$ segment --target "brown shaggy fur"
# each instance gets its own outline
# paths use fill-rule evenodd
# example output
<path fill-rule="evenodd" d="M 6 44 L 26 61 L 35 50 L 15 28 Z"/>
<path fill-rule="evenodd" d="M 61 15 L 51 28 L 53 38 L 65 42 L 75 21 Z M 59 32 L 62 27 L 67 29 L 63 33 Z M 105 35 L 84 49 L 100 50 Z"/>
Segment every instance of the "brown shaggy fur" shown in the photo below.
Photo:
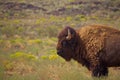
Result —
<path fill-rule="evenodd" d="M 116 29 L 109 27 L 101 25 L 91 25 L 89 26 L 83 27 L 78 30 L 75 31 L 73 28 L 67 27 L 61 31 L 58 37 L 58 41 L 59 39 L 57 46 L 58 55 L 59 55 L 65 59 L 65 60 L 70 61 L 72 59 L 73 59 L 77 61 L 82 64 L 82 65 L 87 67 L 88 69 L 92 71 L 92 75 L 97 77 L 104 76 L 108 75 L 108 71 L 107 67 L 115 67 L 120 66 L 120 31 Z M 72 38 L 69 40 L 66 39 L 68 29 L 69 29 L 72 35 Z"/>

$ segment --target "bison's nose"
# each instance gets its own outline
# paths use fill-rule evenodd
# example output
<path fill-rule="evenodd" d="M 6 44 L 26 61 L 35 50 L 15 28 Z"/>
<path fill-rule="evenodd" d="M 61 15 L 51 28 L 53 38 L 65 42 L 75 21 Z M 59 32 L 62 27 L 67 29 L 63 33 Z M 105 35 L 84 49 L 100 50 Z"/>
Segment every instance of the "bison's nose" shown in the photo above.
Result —
<path fill-rule="evenodd" d="M 63 50 L 57 50 L 57 54 L 59 54 L 63 53 Z"/>

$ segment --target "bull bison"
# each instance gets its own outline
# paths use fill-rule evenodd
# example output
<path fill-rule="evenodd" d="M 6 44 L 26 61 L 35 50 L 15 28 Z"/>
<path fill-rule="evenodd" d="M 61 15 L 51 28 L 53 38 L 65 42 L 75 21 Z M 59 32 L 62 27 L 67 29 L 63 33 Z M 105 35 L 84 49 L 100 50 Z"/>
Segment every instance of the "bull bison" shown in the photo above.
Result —
<path fill-rule="evenodd" d="M 116 29 L 109 27 L 101 25 L 90 25 L 88 26 L 79 28 L 81 29 L 76 30 L 70 27 L 66 27 L 59 33 L 58 37 L 57 50 L 57 54 L 63 58 L 67 61 L 70 61 L 72 59 L 76 60 L 77 62 L 83 64 L 81 65 L 88 67 L 86 68 L 92 72 L 92 76 L 96 77 L 107 76 L 108 74 L 108 67 L 119 67 L 120 65 L 120 31 Z"/>

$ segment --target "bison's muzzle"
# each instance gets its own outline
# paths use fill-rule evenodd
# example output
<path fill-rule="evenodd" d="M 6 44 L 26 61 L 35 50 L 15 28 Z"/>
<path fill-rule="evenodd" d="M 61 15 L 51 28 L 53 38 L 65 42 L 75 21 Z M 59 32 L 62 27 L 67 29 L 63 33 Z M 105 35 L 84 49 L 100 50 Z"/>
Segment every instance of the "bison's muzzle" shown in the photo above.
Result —
<path fill-rule="evenodd" d="M 61 56 L 65 55 L 63 54 L 63 50 L 57 50 L 57 54 L 60 56 Z"/>

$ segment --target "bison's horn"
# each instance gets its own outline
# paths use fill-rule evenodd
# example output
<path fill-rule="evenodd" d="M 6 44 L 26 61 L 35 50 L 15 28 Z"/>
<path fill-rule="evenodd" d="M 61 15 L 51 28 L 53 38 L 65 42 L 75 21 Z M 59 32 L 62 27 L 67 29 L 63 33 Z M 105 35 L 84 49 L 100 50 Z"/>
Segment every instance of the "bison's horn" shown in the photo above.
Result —
<path fill-rule="evenodd" d="M 68 30 L 68 35 L 66 37 L 67 40 L 70 40 L 72 36 L 69 28 Z"/>

